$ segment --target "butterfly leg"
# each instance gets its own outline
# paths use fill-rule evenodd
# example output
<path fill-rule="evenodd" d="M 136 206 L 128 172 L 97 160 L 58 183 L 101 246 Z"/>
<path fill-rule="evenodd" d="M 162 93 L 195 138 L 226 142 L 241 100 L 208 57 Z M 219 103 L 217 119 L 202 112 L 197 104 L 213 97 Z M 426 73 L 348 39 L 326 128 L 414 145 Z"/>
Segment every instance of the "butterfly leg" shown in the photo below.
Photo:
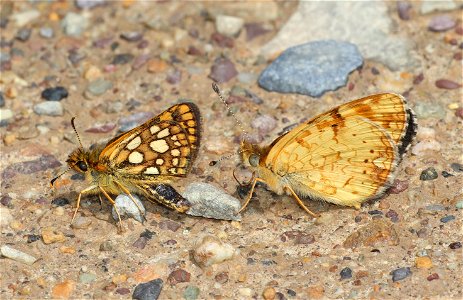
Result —
<path fill-rule="evenodd" d="M 91 186 L 81 191 L 78 196 L 77 201 L 76 209 L 75 210 L 72 218 L 71 223 L 72 224 L 75 218 L 80 206 L 80 202 L 82 194 L 87 193 L 98 187 L 96 186 Z"/>
<path fill-rule="evenodd" d="M 285 189 L 289 190 L 295 199 L 298 203 L 305 211 L 311 215 L 316 218 L 320 216 L 316 214 L 311 211 L 306 207 L 302 201 L 290 186 L 285 186 Z"/>
<path fill-rule="evenodd" d="M 241 213 L 247 206 L 249 203 L 252 197 L 255 187 L 256 183 L 259 182 L 265 183 L 265 181 L 263 179 L 259 178 L 255 177 L 257 178 L 254 178 L 249 194 L 245 202 L 238 212 L 237 214 Z"/>
<path fill-rule="evenodd" d="M 139 211 L 142 216 L 144 221 L 146 221 L 145 215 L 144 214 L 134 198 L 128 189 L 125 187 L 119 182 L 115 180 L 114 181 L 124 193 L 128 195 L 129 197 L 137 207 Z"/>
<path fill-rule="evenodd" d="M 186 211 L 191 207 L 191 203 L 177 192 L 173 187 L 167 184 L 156 184 L 158 185 L 145 186 L 145 190 L 148 194 L 148 199 L 156 201 L 170 208 L 182 213 Z"/>
<path fill-rule="evenodd" d="M 115 204 L 115 202 L 105 190 L 100 186 L 99 187 L 99 188 L 101 191 L 110 202 L 113 206 L 118 217 L 120 228 L 122 231 L 122 223 L 120 215 Z"/>

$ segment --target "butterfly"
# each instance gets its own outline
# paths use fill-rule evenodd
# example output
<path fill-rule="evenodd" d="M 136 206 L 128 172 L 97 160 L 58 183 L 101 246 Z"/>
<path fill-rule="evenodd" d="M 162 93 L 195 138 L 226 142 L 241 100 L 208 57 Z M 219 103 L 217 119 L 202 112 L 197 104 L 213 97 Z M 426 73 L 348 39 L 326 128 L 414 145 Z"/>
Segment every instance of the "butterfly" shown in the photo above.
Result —
<path fill-rule="evenodd" d="M 106 143 L 97 144 L 89 149 L 84 149 L 74 125 L 74 118 L 72 118 L 71 123 L 81 145 L 71 153 L 66 161 L 70 169 L 84 174 L 89 186 L 80 192 L 77 199 L 77 205 L 71 222 L 73 221 L 79 209 L 82 194 L 103 194 L 115 208 L 115 202 L 110 195 L 114 194 L 125 193 L 136 203 L 131 193 L 144 196 L 149 200 L 154 201 L 182 213 L 189 209 L 191 205 L 189 201 L 181 196 L 169 183 L 174 180 L 186 176 L 190 169 L 197 155 L 200 144 L 201 119 L 198 107 L 192 103 L 182 103 L 173 106 L 145 123 L 115 137 Z M 121 226 L 121 218 L 116 208 L 115 209 Z M 52 185 L 59 176 L 50 181 Z"/>
<path fill-rule="evenodd" d="M 383 93 L 369 96 L 340 105 L 301 124 L 277 138 L 268 146 L 262 147 L 243 140 L 239 151 L 244 164 L 253 170 L 253 177 L 250 183 L 251 189 L 240 211 L 244 210 L 250 201 L 257 182 L 265 183 L 269 189 L 279 195 L 290 194 L 305 211 L 315 217 L 318 216 L 305 206 L 300 197 L 320 200 L 343 206 L 350 206 L 359 209 L 363 202 L 382 197 L 393 183 L 399 164 L 414 138 L 417 130 L 416 116 L 401 95 L 390 93 Z"/>

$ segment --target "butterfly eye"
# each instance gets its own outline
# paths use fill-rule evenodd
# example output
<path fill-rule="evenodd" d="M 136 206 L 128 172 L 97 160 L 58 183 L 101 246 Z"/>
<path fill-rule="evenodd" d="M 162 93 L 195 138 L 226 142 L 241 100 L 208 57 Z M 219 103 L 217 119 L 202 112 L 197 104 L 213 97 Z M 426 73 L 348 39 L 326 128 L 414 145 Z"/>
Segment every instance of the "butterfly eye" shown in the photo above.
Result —
<path fill-rule="evenodd" d="M 83 172 L 86 172 L 88 169 L 86 163 L 83 161 L 78 161 L 76 164 L 79 169 Z"/>
<path fill-rule="evenodd" d="M 260 158 L 260 156 L 256 154 L 251 154 L 249 158 L 249 162 L 251 166 L 256 167 L 258 166 Z"/>

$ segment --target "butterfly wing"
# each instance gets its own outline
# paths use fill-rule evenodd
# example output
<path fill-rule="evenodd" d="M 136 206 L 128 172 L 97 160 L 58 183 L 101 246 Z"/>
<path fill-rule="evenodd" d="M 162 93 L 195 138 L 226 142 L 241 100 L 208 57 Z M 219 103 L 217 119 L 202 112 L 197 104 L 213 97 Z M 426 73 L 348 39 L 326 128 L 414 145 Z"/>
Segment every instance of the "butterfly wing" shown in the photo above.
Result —
<path fill-rule="evenodd" d="M 195 158 L 200 144 L 200 114 L 196 105 L 192 103 L 182 103 L 173 106 L 145 123 L 111 140 L 100 154 L 99 161 L 122 177 L 129 176 L 136 179 L 149 181 L 159 176 L 185 176 L 190 169 Z"/>
<path fill-rule="evenodd" d="M 409 145 L 416 130 L 415 120 L 412 113 L 401 96 L 393 94 L 377 94 L 347 103 L 318 116 L 307 122 L 300 125 L 272 143 L 265 159 L 265 167 L 282 177 L 295 190 L 301 194 L 324 200 L 341 205 L 358 207 L 363 201 L 380 196 L 391 183 L 397 165 L 400 161 L 401 155 Z"/>

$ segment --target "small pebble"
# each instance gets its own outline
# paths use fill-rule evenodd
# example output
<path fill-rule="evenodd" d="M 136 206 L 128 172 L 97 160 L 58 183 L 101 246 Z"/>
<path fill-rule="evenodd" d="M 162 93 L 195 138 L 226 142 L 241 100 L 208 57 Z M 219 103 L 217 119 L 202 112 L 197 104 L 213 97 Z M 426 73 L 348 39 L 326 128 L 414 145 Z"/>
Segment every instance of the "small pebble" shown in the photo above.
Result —
<path fill-rule="evenodd" d="M 11 223 L 14 219 L 13 215 L 11 214 L 11 210 L 5 207 L 0 207 L 0 217 L 1 215 L 0 222 L 1 227 L 6 226 Z M 3 201 L 3 198 L 2 199 Z"/>
<path fill-rule="evenodd" d="M 292 297 L 296 297 L 297 293 L 293 290 L 291 289 L 287 289 L 287 294 Z"/>
<path fill-rule="evenodd" d="M 443 217 L 439 220 L 443 223 L 447 223 L 451 221 L 455 220 L 455 216 L 453 215 L 449 215 L 444 217 Z"/>
<path fill-rule="evenodd" d="M 438 174 L 434 167 L 430 167 L 424 170 L 423 170 L 420 176 L 420 180 L 424 181 L 433 180 L 437 178 L 438 178 Z"/>
<path fill-rule="evenodd" d="M 87 217 L 78 216 L 74 221 L 71 226 L 75 229 L 85 229 L 89 227 L 92 223 L 92 219 L 90 218 L 85 218 Z"/>
<path fill-rule="evenodd" d="M 181 269 L 176 269 L 170 273 L 167 279 L 167 282 L 171 285 L 175 285 L 179 283 L 186 282 L 190 282 L 191 274 L 185 270 Z"/>
<path fill-rule="evenodd" d="M 66 239 L 63 233 L 60 231 L 51 227 L 45 227 L 47 228 L 43 228 L 41 233 L 43 241 L 46 244 L 50 244 L 59 242 L 60 243 L 64 242 Z"/>
<path fill-rule="evenodd" d="M 213 42 L 220 47 L 225 48 L 233 48 L 234 46 L 234 42 L 233 38 L 229 37 L 228 37 L 217 32 L 214 32 L 211 36 L 212 43 Z M 205 49 L 206 52 L 210 52 L 213 50 L 209 50 L 209 46 L 208 48 L 206 44 Z"/>
<path fill-rule="evenodd" d="M 39 115 L 56 116 L 61 116 L 64 114 L 64 110 L 62 104 L 59 102 L 50 101 L 46 101 L 37 104 L 33 106 L 33 109 L 35 113 Z"/>
<path fill-rule="evenodd" d="M 456 172 L 463 172 L 463 164 L 456 163 L 452 163 L 451 166 L 452 169 Z"/>
<path fill-rule="evenodd" d="M 16 26 L 21 27 L 29 23 L 39 17 L 40 17 L 40 11 L 32 9 L 28 9 L 30 10 L 23 10 L 19 12 L 12 15 L 11 19 L 15 21 L 16 25 Z"/>
<path fill-rule="evenodd" d="M 175 69 L 171 71 L 166 75 L 166 81 L 170 84 L 175 85 L 173 84 L 178 84 L 181 82 L 182 74 L 180 70 L 176 69 Z"/>
<path fill-rule="evenodd" d="M 28 40 L 30 38 L 32 31 L 30 28 L 21 28 L 17 33 L 15 37 L 18 40 L 24 42 Z"/>
<path fill-rule="evenodd" d="M 398 213 L 397 212 L 393 210 L 389 210 L 386 214 L 385 216 L 391 220 L 391 221 L 395 223 L 399 221 Z"/>
<path fill-rule="evenodd" d="M 463 209 L 463 200 L 461 200 L 457 202 L 455 206 L 457 209 Z"/>
<path fill-rule="evenodd" d="M 226 36 L 233 37 L 237 36 L 240 32 L 244 24 L 244 20 L 238 17 L 223 15 L 218 15 L 215 20 L 216 28 L 217 32 Z"/>
<path fill-rule="evenodd" d="M 164 220 L 160 222 L 159 223 L 158 225 L 160 229 L 165 230 L 167 229 L 173 231 L 171 232 L 176 232 L 181 226 L 181 224 L 177 222 L 170 220 Z"/>
<path fill-rule="evenodd" d="M 431 31 L 438 32 L 446 31 L 455 27 L 456 23 L 450 16 L 446 15 L 440 15 L 433 17 L 430 21 L 427 28 Z"/>
<path fill-rule="evenodd" d="M 399 18 L 402 20 L 410 20 L 410 11 L 411 7 L 412 7 L 410 3 L 406 1 L 398 1 L 397 3 L 397 7 Z"/>
<path fill-rule="evenodd" d="M 433 266 L 431 258 L 427 256 L 423 256 L 421 257 L 417 257 L 415 260 L 415 266 L 420 269 L 428 269 L 432 267 Z"/>
<path fill-rule="evenodd" d="M 68 97 L 68 92 L 65 87 L 59 86 L 58 87 L 50 88 L 48 88 L 43 91 L 42 90 L 41 97 L 44 99 L 50 101 L 60 101 L 63 99 Z"/>
<path fill-rule="evenodd" d="M 39 33 L 41 37 L 49 39 L 54 37 L 54 30 L 50 27 L 41 27 L 39 31 Z"/>
<path fill-rule="evenodd" d="M 411 275 L 412 273 L 409 267 L 402 267 L 391 272 L 393 282 L 399 281 L 404 279 Z"/>
<path fill-rule="evenodd" d="M 214 236 L 208 235 L 203 238 L 196 246 L 193 253 L 193 257 L 197 263 L 204 266 L 208 266 L 220 263 L 224 261 L 232 259 L 236 251 L 232 245 L 224 243 Z"/>
<path fill-rule="evenodd" d="M 132 299 L 141 300 L 154 300 L 158 299 L 162 289 L 163 285 L 163 281 L 161 278 L 157 278 L 159 279 L 152 280 L 148 282 L 142 283 L 136 286 L 132 295 Z"/>
<path fill-rule="evenodd" d="M 143 249 L 145 248 L 147 244 L 149 239 L 148 239 L 145 237 L 140 237 L 131 245 L 134 247 L 139 249 Z"/>
<path fill-rule="evenodd" d="M 134 128 L 140 125 L 155 116 L 152 112 L 139 112 L 128 116 L 120 118 L 118 122 L 119 126 L 120 126 L 119 131 L 125 132 Z"/>
<path fill-rule="evenodd" d="M 55 299 L 69 299 L 72 293 L 75 288 L 76 284 L 74 281 L 70 280 L 66 280 L 66 281 L 56 284 L 52 289 L 51 293 L 51 297 Z"/>
<path fill-rule="evenodd" d="M 88 24 L 88 21 L 86 17 L 80 14 L 79 14 L 72 12 L 68 12 L 65 16 L 61 21 L 61 26 L 63 30 L 66 35 L 75 37 L 79 37 L 86 28 Z"/>
<path fill-rule="evenodd" d="M 129 42 L 136 42 L 140 41 L 143 37 L 143 33 L 135 31 L 131 31 L 129 32 L 125 32 L 121 33 L 120 37 L 124 40 L 128 41 Z"/>
<path fill-rule="evenodd" d="M 452 81 L 453 80 L 444 79 L 440 79 L 435 82 L 436 87 L 443 89 L 447 89 L 451 90 L 452 89 L 456 89 L 461 87 L 461 85 L 456 82 Z"/>
<path fill-rule="evenodd" d="M 113 86 L 112 82 L 99 78 L 89 83 L 86 90 L 90 93 L 95 96 L 99 96 L 103 94 L 107 91 L 111 89 Z"/>
<path fill-rule="evenodd" d="M 105 124 L 97 124 L 94 126 L 85 130 L 85 132 L 96 133 L 106 133 L 110 132 L 115 129 L 117 125 L 114 123 L 107 123 Z"/>
<path fill-rule="evenodd" d="M 413 146 L 411 151 L 413 155 L 419 156 L 423 156 L 428 151 L 433 151 L 437 152 L 441 151 L 442 147 L 440 143 L 433 139 L 429 139 L 431 140 L 424 140 L 417 143 Z"/>
<path fill-rule="evenodd" d="M 462 247 L 462 243 L 460 242 L 454 242 L 450 244 L 449 243 L 449 248 L 453 250 L 458 249 L 460 249 Z"/>
<path fill-rule="evenodd" d="M 228 282 L 229 278 L 229 273 L 227 272 L 222 272 L 218 274 L 215 277 L 215 281 L 219 283 L 224 284 L 227 282 Z"/>
<path fill-rule="evenodd" d="M 58 206 L 62 206 L 69 205 L 70 203 L 70 201 L 66 198 L 62 197 L 58 197 L 58 198 L 53 199 L 51 203 L 53 205 Z"/>
<path fill-rule="evenodd" d="M 38 260 L 34 257 L 21 251 L 15 249 L 7 245 L 4 245 L 0 247 L 0 252 L 2 256 L 9 258 L 16 261 L 30 265 L 31 265 Z"/>
<path fill-rule="evenodd" d="M 27 236 L 27 243 L 32 243 L 37 241 L 40 240 L 41 236 L 39 235 L 34 234 L 30 234 L 28 235 Z M 3 214 L 2 217 L 3 219 Z"/>
<path fill-rule="evenodd" d="M 119 65 L 126 64 L 130 62 L 134 59 L 134 55 L 127 53 L 123 53 L 125 54 L 119 54 L 114 57 L 111 63 L 111 64 L 115 65 Z"/>
<path fill-rule="evenodd" d="M 451 177 L 454 176 L 453 174 L 449 173 L 448 172 L 444 170 L 444 171 L 441 172 L 442 176 L 445 178 Z"/>
<path fill-rule="evenodd" d="M 106 241 L 100 244 L 99 249 L 99 251 L 112 251 L 114 249 L 113 244 L 113 242 L 109 240 Z"/>
<path fill-rule="evenodd" d="M 255 38 L 261 35 L 265 34 L 270 31 L 262 26 L 261 24 L 257 23 L 248 23 L 244 25 L 244 27 L 246 31 L 246 41 L 250 41 Z"/>
<path fill-rule="evenodd" d="M 151 55 L 147 54 L 142 54 L 138 56 L 134 59 L 134 60 L 132 64 L 132 69 L 137 70 L 144 66 L 149 60 L 151 57 Z"/>
<path fill-rule="evenodd" d="M 437 273 L 433 273 L 431 274 L 427 277 L 428 282 L 429 281 L 432 281 L 438 279 L 439 279 L 439 275 Z"/>
<path fill-rule="evenodd" d="M 112 213 L 113 219 L 117 221 L 119 220 L 118 216 L 116 212 L 116 207 L 121 217 L 126 216 L 134 219 L 141 223 L 144 223 L 144 218 L 146 211 L 144 206 L 140 199 L 137 195 L 132 194 L 133 197 L 136 203 L 126 194 L 121 194 L 116 197 L 115 201 L 115 205 L 112 209 Z"/>
<path fill-rule="evenodd" d="M 126 288 L 117 288 L 116 291 L 117 294 L 124 295 L 128 295 L 130 293 L 130 289 Z"/>
<path fill-rule="evenodd" d="M 397 179 L 395 179 L 393 184 L 389 190 L 388 191 L 389 193 L 394 194 L 398 194 L 406 190 L 409 186 L 409 182 L 405 180 L 404 181 Z"/>
<path fill-rule="evenodd" d="M 197 299 L 200 293 L 200 291 L 199 287 L 191 285 L 190 285 L 186 287 L 183 294 L 184 299 L 189 300 L 193 300 Z"/>
<path fill-rule="evenodd" d="M 266 287 L 263 292 L 262 295 L 265 300 L 274 300 L 276 295 L 276 290 L 272 287 Z"/>
<path fill-rule="evenodd" d="M 2 179 L 14 177 L 17 173 L 22 174 L 31 174 L 47 170 L 48 169 L 53 169 L 58 167 L 62 165 L 53 155 L 44 155 L 39 158 L 34 160 L 21 162 L 13 164 L 5 168 L 2 174 Z M 57 103 L 55 102 L 48 102 L 51 103 Z"/>
<path fill-rule="evenodd" d="M 79 275 L 79 282 L 84 284 L 89 283 L 90 283 L 96 280 L 96 275 L 91 273 L 83 273 Z"/>
<path fill-rule="evenodd" d="M 5 105 L 5 101 L 4 96 L 2 91 L 0 91 L 0 108 L 3 108 Z"/>
<path fill-rule="evenodd" d="M 211 73 L 210 71 L 209 78 L 210 78 L 219 84 L 227 82 L 238 75 L 238 73 L 233 62 L 226 58 L 218 58 L 214 63 L 211 68 Z"/>
<path fill-rule="evenodd" d="M 261 115 L 257 117 L 251 121 L 251 127 L 258 130 L 260 134 L 264 135 L 270 132 L 277 127 L 277 122 L 273 116 L 265 114 L 266 115 Z"/>
<path fill-rule="evenodd" d="M 340 273 L 340 279 L 342 280 L 352 278 L 352 270 L 348 267 L 346 267 L 342 269 Z"/>

